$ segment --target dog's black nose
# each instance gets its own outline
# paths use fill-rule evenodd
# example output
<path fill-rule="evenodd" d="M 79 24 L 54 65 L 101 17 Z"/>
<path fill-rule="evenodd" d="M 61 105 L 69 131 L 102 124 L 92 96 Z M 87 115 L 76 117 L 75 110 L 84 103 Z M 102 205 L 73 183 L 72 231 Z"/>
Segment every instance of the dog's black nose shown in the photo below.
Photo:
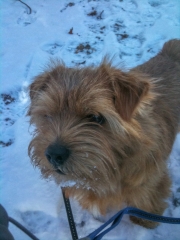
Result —
<path fill-rule="evenodd" d="M 70 150 L 65 146 L 58 143 L 54 143 L 56 144 L 52 144 L 48 146 L 45 152 L 46 158 L 47 156 L 48 161 L 56 167 L 59 165 L 63 165 L 64 163 L 68 158 L 70 154 Z"/>

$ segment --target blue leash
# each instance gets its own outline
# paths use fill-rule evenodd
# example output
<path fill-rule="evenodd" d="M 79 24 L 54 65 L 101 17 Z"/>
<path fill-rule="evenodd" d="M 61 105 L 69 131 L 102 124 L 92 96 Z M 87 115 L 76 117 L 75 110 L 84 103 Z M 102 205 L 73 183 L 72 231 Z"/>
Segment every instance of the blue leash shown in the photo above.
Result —
<path fill-rule="evenodd" d="M 180 224 L 180 218 L 174 218 L 161 216 L 154 214 L 149 213 L 139 209 L 131 207 L 127 207 L 117 213 L 106 222 L 97 229 L 87 236 L 83 238 L 79 239 L 80 240 L 98 240 L 102 239 L 105 234 L 106 234 L 114 228 L 120 223 L 123 216 L 123 215 L 127 214 L 140 218 L 156 222 L 166 223 L 173 224 Z M 13 218 L 9 217 L 6 211 L 0 203 L 0 239 L 13 240 L 14 240 L 13 235 L 9 232 L 8 228 L 9 222 L 13 223 L 16 226 L 29 236 L 31 239 L 36 240 L 40 240 L 30 232 L 23 226 L 15 220 Z M 72 234 L 72 238 L 76 240 L 78 240 L 77 233 L 76 234 Z M 74 223 L 75 228 L 75 224 L 73 219 L 69 222 Z M 73 218 L 73 215 L 71 217 Z M 71 213 L 72 215 L 72 210 Z M 107 226 L 110 225 L 109 227 Z M 104 231 L 102 230 L 105 229 Z"/>
<path fill-rule="evenodd" d="M 97 229 L 87 236 L 83 238 L 79 239 L 80 240 L 98 240 L 102 239 L 102 237 L 114 228 L 120 223 L 123 216 L 123 215 L 128 214 L 132 216 L 156 222 L 166 223 L 173 224 L 180 224 L 180 218 L 176 218 L 166 217 L 154 214 L 149 213 L 139 209 L 131 207 L 127 207 L 117 213 L 106 222 Z M 103 231 L 103 229 L 107 227 L 110 223 L 111 224 L 109 228 L 108 228 Z"/>

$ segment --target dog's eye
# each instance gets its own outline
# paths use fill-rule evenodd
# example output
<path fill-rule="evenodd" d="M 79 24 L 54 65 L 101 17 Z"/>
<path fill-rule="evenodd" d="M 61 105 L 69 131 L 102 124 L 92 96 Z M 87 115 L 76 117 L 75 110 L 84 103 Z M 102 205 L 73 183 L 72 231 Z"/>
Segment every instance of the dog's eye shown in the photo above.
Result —
<path fill-rule="evenodd" d="M 44 117 L 45 119 L 50 120 L 53 118 L 49 115 L 46 115 L 45 113 Z"/>
<path fill-rule="evenodd" d="M 105 121 L 104 117 L 101 115 L 92 115 L 94 114 L 90 115 L 89 114 L 88 118 L 90 122 L 94 122 L 99 124 L 102 125 Z"/>

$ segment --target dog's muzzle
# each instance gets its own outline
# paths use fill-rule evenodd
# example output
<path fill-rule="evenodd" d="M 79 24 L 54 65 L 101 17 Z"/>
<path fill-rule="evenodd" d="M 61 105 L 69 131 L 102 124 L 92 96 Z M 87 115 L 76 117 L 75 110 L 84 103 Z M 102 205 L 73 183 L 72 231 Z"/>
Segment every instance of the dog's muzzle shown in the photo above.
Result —
<path fill-rule="evenodd" d="M 48 146 L 45 152 L 45 155 L 48 160 L 54 167 L 57 172 L 63 174 L 63 172 L 58 168 L 61 168 L 69 157 L 70 155 L 70 151 L 67 147 L 56 142 L 57 143 L 52 144 Z"/>

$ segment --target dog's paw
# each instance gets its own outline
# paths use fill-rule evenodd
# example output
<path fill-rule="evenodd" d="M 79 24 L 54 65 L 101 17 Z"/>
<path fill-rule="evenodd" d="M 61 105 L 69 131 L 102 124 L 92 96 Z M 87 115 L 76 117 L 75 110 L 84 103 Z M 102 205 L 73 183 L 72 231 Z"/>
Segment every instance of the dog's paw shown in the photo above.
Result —
<path fill-rule="evenodd" d="M 151 229 L 152 229 L 156 228 L 159 224 L 159 223 L 147 220 L 146 220 L 139 218 L 138 218 L 134 216 L 130 216 L 130 220 L 134 223 L 146 228 Z"/>

